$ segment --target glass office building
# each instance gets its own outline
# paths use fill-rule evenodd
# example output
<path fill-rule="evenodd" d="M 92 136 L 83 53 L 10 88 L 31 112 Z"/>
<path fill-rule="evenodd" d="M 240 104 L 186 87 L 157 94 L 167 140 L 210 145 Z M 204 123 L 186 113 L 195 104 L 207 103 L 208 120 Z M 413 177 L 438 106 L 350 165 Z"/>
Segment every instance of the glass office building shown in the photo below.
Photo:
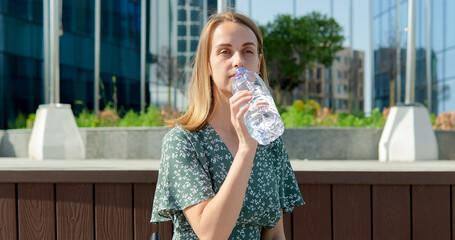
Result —
<path fill-rule="evenodd" d="M 423 104 L 433 113 L 449 112 L 455 110 L 455 29 L 451 25 L 455 20 L 455 1 L 447 0 L 429 0 L 427 5 L 425 0 L 416 0 L 416 61 L 415 84 L 415 102 Z M 405 94 L 407 36 L 408 0 L 373 0 L 373 57 L 374 64 L 373 107 L 382 108 L 404 102 Z"/>
<path fill-rule="evenodd" d="M 141 106 L 141 39 L 145 39 L 146 60 L 144 65 L 146 82 L 146 103 L 157 106 L 168 105 L 167 96 L 170 91 L 173 106 L 184 107 L 184 87 L 191 70 L 191 61 L 198 42 L 199 33 L 208 15 L 217 9 L 218 0 L 152 0 L 148 1 L 134 0 L 101 0 L 100 31 L 100 65 L 99 104 L 101 109 L 108 105 L 114 106 L 121 111 L 132 109 L 139 111 Z M 0 5 L 0 129 L 12 128 L 18 115 L 34 113 L 40 104 L 46 103 L 43 61 L 43 0 L 1 0 Z M 78 115 L 83 109 L 94 110 L 94 102 L 95 0 L 61 0 L 61 15 L 59 24 L 60 34 L 60 102 L 72 105 L 73 112 Z M 145 38 L 141 38 L 141 20 L 145 20 Z M 145 19 L 141 19 L 142 6 L 146 8 Z M 171 79 L 164 69 L 172 69 L 173 74 Z M 235 6 L 235 1 L 226 1 L 227 6 Z"/>

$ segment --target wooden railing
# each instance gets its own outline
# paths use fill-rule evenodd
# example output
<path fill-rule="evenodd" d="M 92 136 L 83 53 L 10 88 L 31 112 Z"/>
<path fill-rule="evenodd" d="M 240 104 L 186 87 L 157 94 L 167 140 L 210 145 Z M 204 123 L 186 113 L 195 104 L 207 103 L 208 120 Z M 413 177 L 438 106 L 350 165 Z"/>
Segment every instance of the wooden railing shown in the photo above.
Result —
<path fill-rule="evenodd" d="M 330 239 L 401 239 L 454 239 L 455 201 L 453 190 L 455 182 L 455 163 L 447 162 L 391 164 L 348 162 L 301 162 L 293 162 L 296 177 L 307 205 L 295 208 L 293 214 L 286 214 L 284 220 L 287 239 L 313 239 L 317 240 Z M 83 239 L 110 240 L 149 239 L 153 232 L 159 232 L 163 240 L 172 238 L 172 224 L 168 223 L 155 225 L 149 223 L 157 175 L 157 161 L 85 161 L 71 162 L 45 161 L 41 163 L 26 161 L 0 161 L 0 240 L 25 239 Z"/>

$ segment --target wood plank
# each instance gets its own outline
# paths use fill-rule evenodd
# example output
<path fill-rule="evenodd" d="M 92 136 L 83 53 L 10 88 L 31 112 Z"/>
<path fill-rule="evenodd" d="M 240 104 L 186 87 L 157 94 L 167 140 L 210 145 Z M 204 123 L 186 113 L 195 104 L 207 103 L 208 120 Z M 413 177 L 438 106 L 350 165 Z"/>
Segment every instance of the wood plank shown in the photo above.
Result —
<path fill-rule="evenodd" d="M 451 187 L 452 199 L 451 197 L 452 201 L 451 203 L 452 213 L 452 239 L 455 239 L 455 230 L 454 232 L 455 228 L 455 185 L 452 185 Z"/>
<path fill-rule="evenodd" d="M 292 230 L 293 213 L 288 213 L 290 214 L 283 214 L 283 222 L 285 237 L 287 239 L 292 239 L 293 234 L 292 233 L 293 228 Z"/>
<path fill-rule="evenodd" d="M 54 184 L 43 184 L 23 183 L 17 185 L 18 199 L 18 226 L 19 234 L 18 239 L 21 240 L 53 240 L 56 238 L 55 233 L 55 214 L 54 191 Z"/>
<path fill-rule="evenodd" d="M 0 239 L 5 240 L 16 240 L 17 238 L 16 213 L 16 193 L 15 184 L 0 184 Z"/>
<path fill-rule="evenodd" d="M 95 235 L 97 240 L 126 240 L 133 239 L 133 212 L 132 205 L 133 201 L 132 186 L 131 184 L 95 184 Z"/>
<path fill-rule="evenodd" d="M 322 170 L 314 171 L 296 171 L 295 174 L 296 178 L 299 183 L 312 184 L 347 184 L 354 185 L 358 184 L 363 185 L 449 185 L 455 183 L 455 172 L 412 172 L 410 167 L 409 172 L 395 171 L 326 171 Z"/>
<path fill-rule="evenodd" d="M 94 239 L 93 200 L 93 188 L 92 184 L 56 184 L 56 193 L 57 239 L 67 239 L 69 240 L 74 239 L 87 240 Z"/>
<path fill-rule="evenodd" d="M 29 183 L 31 182 L 36 183 L 156 183 L 158 174 L 158 170 L 131 170 L 127 169 L 123 170 L 81 170 L 77 169 L 71 170 L 46 170 L 30 169 L 13 171 L 9 170 L 0 169 L 0 183 Z"/>
<path fill-rule="evenodd" d="M 152 210 L 156 184 L 134 184 L 134 222 L 135 230 L 134 228 L 135 236 L 135 240 L 149 239 L 154 232 L 159 232 L 161 240 L 172 240 L 172 224 L 170 221 L 165 223 L 159 224 L 151 224 L 150 221 Z"/>
<path fill-rule="evenodd" d="M 390 239 L 411 240 L 411 211 L 410 186 L 374 185 L 372 189 L 373 223 L 373 240 L 386 240 Z"/>
<path fill-rule="evenodd" d="M 436 239 L 450 239 L 451 235 L 450 217 L 451 218 L 450 186 L 422 186 L 412 186 L 412 212 L 413 222 L 412 226 L 413 234 L 413 240 Z"/>
<path fill-rule="evenodd" d="M 331 239 L 332 234 L 331 223 L 331 185 L 316 185 L 304 184 L 299 186 L 306 204 L 305 206 L 300 206 L 295 208 L 293 214 L 293 219 L 294 239 L 319 239 L 317 240 Z"/>
<path fill-rule="evenodd" d="M 370 189 L 370 186 L 366 185 L 333 185 L 332 193 L 333 195 L 333 239 L 336 240 L 346 239 L 353 240 L 360 240 L 371 239 Z"/>

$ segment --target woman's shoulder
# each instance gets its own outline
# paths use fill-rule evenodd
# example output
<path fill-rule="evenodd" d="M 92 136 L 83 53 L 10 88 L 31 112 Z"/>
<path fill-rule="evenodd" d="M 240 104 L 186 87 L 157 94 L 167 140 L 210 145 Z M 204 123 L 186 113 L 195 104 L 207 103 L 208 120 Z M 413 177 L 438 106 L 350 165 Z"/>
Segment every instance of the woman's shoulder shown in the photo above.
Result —
<path fill-rule="evenodd" d="M 201 133 L 201 130 L 196 131 L 194 130 L 189 130 L 184 128 L 179 125 L 176 125 L 168 131 L 164 137 L 163 141 L 164 143 L 169 142 L 180 142 L 184 143 L 189 144 L 192 142 L 197 141 L 198 138 Z"/>

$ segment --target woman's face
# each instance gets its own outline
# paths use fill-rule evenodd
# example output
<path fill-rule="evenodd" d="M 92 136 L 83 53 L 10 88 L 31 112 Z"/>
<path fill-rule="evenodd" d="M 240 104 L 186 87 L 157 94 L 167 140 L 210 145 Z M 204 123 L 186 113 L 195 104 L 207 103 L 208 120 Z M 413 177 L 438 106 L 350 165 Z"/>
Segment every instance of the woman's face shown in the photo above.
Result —
<path fill-rule="evenodd" d="M 243 24 L 230 22 L 225 22 L 217 26 L 212 35 L 210 59 L 209 60 L 210 74 L 218 90 L 226 96 L 232 96 L 230 85 L 237 69 L 243 67 L 251 71 L 258 72 L 260 68 L 262 57 L 258 52 L 258 45 L 256 37 L 252 30 Z"/>

